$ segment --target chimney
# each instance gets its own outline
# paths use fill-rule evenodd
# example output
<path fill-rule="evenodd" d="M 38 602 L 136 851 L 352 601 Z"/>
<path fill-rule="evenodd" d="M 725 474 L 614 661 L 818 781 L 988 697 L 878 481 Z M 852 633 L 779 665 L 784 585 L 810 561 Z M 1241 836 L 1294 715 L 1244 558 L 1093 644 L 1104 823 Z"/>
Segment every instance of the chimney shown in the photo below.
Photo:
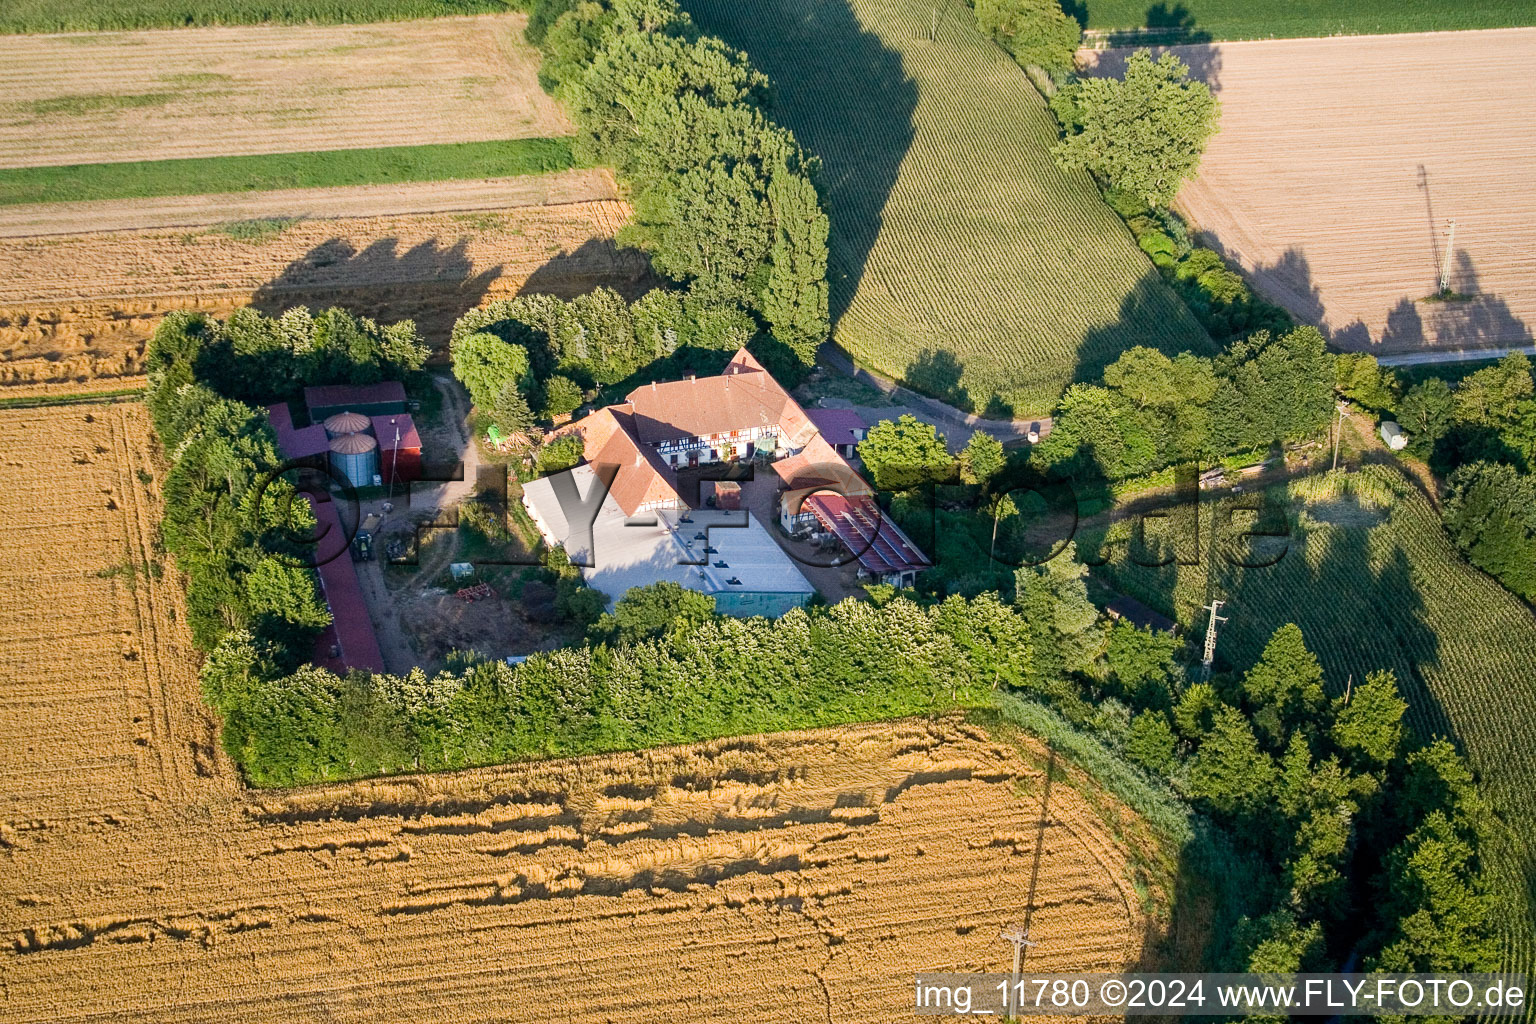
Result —
<path fill-rule="evenodd" d="M 657 390 L 657 383 L 653 380 L 650 386 L 653 393 Z"/>
<path fill-rule="evenodd" d="M 691 382 L 696 379 L 696 374 L 690 371 L 686 376 L 686 379 Z"/>

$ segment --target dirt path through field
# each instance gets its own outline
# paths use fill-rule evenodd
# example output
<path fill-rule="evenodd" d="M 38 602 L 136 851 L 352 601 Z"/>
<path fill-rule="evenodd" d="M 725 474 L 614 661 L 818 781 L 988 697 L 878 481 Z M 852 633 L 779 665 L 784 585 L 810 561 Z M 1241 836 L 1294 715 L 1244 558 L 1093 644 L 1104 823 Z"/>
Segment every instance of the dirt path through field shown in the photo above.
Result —
<path fill-rule="evenodd" d="M 282 218 L 316 220 L 497 210 L 506 208 L 615 200 L 618 194 L 611 173 L 603 169 L 580 169 L 553 173 L 502 178 L 222 194 L 0 206 L 0 238 L 210 226 L 250 220 Z"/>
<path fill-rule="evenodd" d="M 1185 188 L 1178 202 L 1194 223 L 1247 270 L 1257 287 L 1305 321 L 1320 325 L 1340 348 L 1388 352 L 1531 344 L 1536 312 L 1536 95 L 1529 82 L 1536 61 L 1536 28 L 1502 30 L 1207 44 L 1172 49 L 1215 88 L 1222 105 L 1222 127 L 1209 146 L 1197 179 Z M 1470 297 L 1464 301 L 1424 302 L 1437 288 L 1449 247 L 1450 287 Z M 1113 73 L 1127 51 L 1080 55 Z M 1454 245 L 1446 233 L 1455 219 Z"/>

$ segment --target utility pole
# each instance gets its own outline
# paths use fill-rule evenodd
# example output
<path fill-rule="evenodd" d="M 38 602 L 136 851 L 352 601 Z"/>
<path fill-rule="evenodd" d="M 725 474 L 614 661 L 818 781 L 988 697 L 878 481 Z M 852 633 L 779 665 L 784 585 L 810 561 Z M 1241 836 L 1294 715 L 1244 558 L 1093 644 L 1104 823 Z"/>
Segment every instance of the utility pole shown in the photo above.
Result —
<path fill-rule="evenodd" d="M 1342 418 L 1344 411 L 1344 406 L 1342 402 L 1336 402 L 1336 417 L 1337 425 L 1334 433 L 1333 456 L 1332 470 L 1337 470 L 1340 439 L 1342 431 Z"/>
<path fill-rule="evenodd" d="M 1218 611 L 1225 602 L 1213 599 L 1212 603 L 1205 607 L 1210 613 L 1204 644 L 1203 663 L 1203 670 L 1205 677 L 1209 678 L 1213 664 L 1215 648 L 1217 640 L 1217 630 L 1218 624 L 1227 621 L 1227 617 L 1218 616 Z"/>
<path fill-rule="evenodd" d="M 1443 258 L 1440 279 L 1440 295 L 1448 295 L 1450 291 L 1449 275 L 1451 258 L 1454 246 L 1454 240 L 1456 225 L 1456 220 L 1451 218 L 1447 231 L 1448 242 Z"/>
<path fill-rule="evenodd" d="M 1004 927 L 1000 933 L 1000 938 L 1014 944 L 1014 956 L 1012 980 L 1005 998 L 1005 1014 L 1009 1017 L 1013 1016 L 1012 1012 L 1016 1007 L 1015 1001 L 1018 990 L 1025 946 L 1038 945 L 1029 939 L 1029 931 L 1015 922 Z"/>
<path fill-rule="evenodd" d="M 400 429 L 396 419 L 392 417 L 391 424 L 394 428 L 394 448 L 392 454 L 392 464 L 390 482 L 388 493 L 390 500 L 392 500 L 393 494 L 393 485 L 397 476 L 398 466 L 398 456 L 400 437 Z"/>

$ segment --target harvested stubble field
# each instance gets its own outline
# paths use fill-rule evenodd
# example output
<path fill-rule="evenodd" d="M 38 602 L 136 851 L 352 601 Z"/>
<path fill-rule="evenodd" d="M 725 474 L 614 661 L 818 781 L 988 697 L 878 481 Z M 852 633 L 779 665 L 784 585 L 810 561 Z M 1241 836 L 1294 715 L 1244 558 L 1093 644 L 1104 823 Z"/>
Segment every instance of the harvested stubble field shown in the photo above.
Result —
<path fill-rule="evenodd" d="M 612 238 L 630 214 L 627 204 L 611 199 L 543 206 L 452 213 L 278 222 L 243 232 L 235 225 L 8 238 L 0 249 L 0 384 L 140 373 L 144 343 L 167 310 L 190 308 L 221 316 L 251 302 L 266 309 L 341 306 L 389 321 L 414 317 L 430 342 L 445 342 L 452 320 L 477 304 L 529 289 L 569 296 L 604 283 L 630 292 L 645 278 L 648 268 L 641 254 L 617 249 Z"/>
<path fill-rule="evenodd" d="M 1536 316 L 1536 189 L 1530 188 L 1536 159 L 1536 92 L 1529 87 L 1529 69 L 1536 64 L 1536 29 L 1233 43 L 1171 48 L 1215 88 L 1222 105 L 1222 125 L 1203 159 L 1198 178 L 1184 188 L 1178 203 L 1197 227 L 1244 267 L 1259 290 L 1307 322 L 1318 324 L 1342 349 L 1396 352 L 1430 348 L 1457 349 L 1528 343 Z M 1437 290 L 1449 219 L 1457 220 L 1450 284 L 1466 301 L 1422 302 Z M 1126 50 L 1081 57 L 1116 73 Z"/>
<path fill-rule="evenodd" d="M 685 5 L 704 29 L 745 50 L 777 85 L 775 117 L 825 162 L 820 181 L 831 221 L 829 267 L 835 341 L 869 368 L 964 407 L 982 412 L 996 396 L 1022 416 L 1048 412 L 1070 379 L 1090 378 L 1132 344 L 1204 350 L 1210 342 L 1183 304 L 1168 290 L 1084 173 L 1063 173 L 1048 153 L 1058 134 L 1054 120 L 1020 68 L 976 27 L 973 11 L 959 0 L 772 0 L 748 5 L 727 0 L 689 0 Z"/>
<path fill-rule="evenodd" d="M 1139 961 L 1163 901 L 1139 860 L 1150 842 L 1133 816 L 1075 772 L 1052 773 L 1043 748 L 999 743 L 959 718 L 875 724 L 529 765 L 263 793 L 241 791 L 200 704 L 174 576 L 106 574 L 124 551 L 154 559 L 147 415 L 133 404 L 0 412 L 6 434 L 33 438 L 26 460 L 5 461 L 0 509 L 23 542 L 3 567 L 5 687 L 0 705 L 0 792 L 6 793 L 0 844 L 0 1016 L 11 1020 L 217 1021 L 660 1020 L 864 1021 L 903 1013 L 918 969 L 1004 969 L 1007 953 L 996 928 L 1033 907 L 1034 963 L 1042 970 L 1109 970 Z"/>
<path fill-rule="evenodd" d="M 537 86 L 538 52 L 522 41 L 523 15 L 506 14 L 367 25 L 228 27 L 9 37 L 0 74 L 0 167 L 40 166 L 242 154 L 278 153 L 564 135 L 573 131 L 557 104 Z"/>
<path fill-rule="evenodd" d="M 151 460 L 147 411 L 139 403 L 0 410 L 0 434 L 8 439 L 0 470 L 0 517 L 7 534 L 6 555 L 0 562 L 0 854 L 3 859 L 58 829 L 118 835 L 205 791 L 225 784 L 229 772 L 219 765 L 212 718 L 199 699 L 180 587 L 156 543 L 161 502 Z M 3 870 L 10 884 L 21 883 L 10 861 Z"/>

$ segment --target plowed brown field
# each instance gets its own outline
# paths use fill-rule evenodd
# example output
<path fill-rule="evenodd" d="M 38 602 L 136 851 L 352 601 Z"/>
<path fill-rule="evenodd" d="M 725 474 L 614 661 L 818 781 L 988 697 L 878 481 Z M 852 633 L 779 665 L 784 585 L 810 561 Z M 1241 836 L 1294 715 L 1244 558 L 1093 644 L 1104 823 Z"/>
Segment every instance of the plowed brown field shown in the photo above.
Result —
<path fill-rule="evenodd" d="M 1029 913 L 1039 970 L 1114 969 L 1138 959 L 1149 924 L 1116 830 L 1071 785 L 1047 783 L 1042 750 L 1019 751 L 956 719 L 904 722 L 721 741 L 683 748 L 273 793 L 243 792 L 212 742 L 212 725 L 198 701 L 179 595 L 170 575 L 106 573 L 126 559 L 155 560 L 147 423 L 140 405 L 0 411 L 0 430 L 31 442 L 0 471 L 0 507 L 19 555 L 0 566 L 0 642 L 5 669 L 0 697 L 0 1019 L 205 1022 L 294 1021 L 871 1021 L 904 1014 L 918 969 L 1004 969 L 1011 955 L 997 928 Z"/>
<path fill-rule="evenodd" d="M 526 16 L 510 14 L 357 25 L 273 25 L 6 37 L 6 59 L 0 67 L 0 168 L 321 150 L 565 135 L 573 130 L 556 103 L 537 86 L 538 52 L 521 39 Z"/>
<path fill-rule="evenodd" d="M 626 204 L 612 199 L 471 212 L 298 221 L 272 237 L 241 240 L 218 228 L 173 229 L 36 236 L 4 240 L 0 252 L 0 383 L 20 383 L 139 373 L 144 343 L 165 311 L 196 308 L 219 316 L 250 302 L 270 311 L 302 304 L 317 308 L 338 305 L 389 321 L 414 317 L 430 342 L 443 343 L 454 319 L 477 304 L 529 289 L 569 296 L 603 283 L 631 291 L 645 278 L 647 265 L 641 254 L 617 250 L 612 238 L 630 213 Z"/>
<path fill-rule="evenodd" d="M 1195 180 L 1184 189 L 1178 203 L 1194 224 L 1245 267 L 1260 290 L 1304 320 L 1321 326 L 1343 349 L 1400 352 L 1425 348 L 1468 349 L 1530 342 L 1536 309 L 1536 91 L 1530 87 L 1530 69 L 1536 65 L 1536 28 L 1228 43 L 1171 48 L 1217 90 L 1223 118 Z M 1449 283 L 1469 301 L 1421 302 L 1437 290 L 1450 219 L 1457 220 Z M 1126 51 L 1079 55 L 1112 73 L 1120 67 Z"/>

